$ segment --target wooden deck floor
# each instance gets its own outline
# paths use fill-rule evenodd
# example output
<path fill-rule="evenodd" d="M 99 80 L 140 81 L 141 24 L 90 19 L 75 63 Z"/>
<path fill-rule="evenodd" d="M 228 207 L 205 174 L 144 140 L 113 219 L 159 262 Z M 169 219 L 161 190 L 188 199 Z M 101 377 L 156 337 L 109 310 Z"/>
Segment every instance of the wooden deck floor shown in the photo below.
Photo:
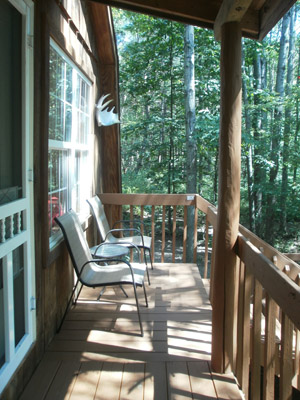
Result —
<path fill-rule="evenodd" d="M 146 285 L 149 303 L 149 308 L 144 308 L 143 289 L 138 289 L 145 337 L 140 336 L 139 325 L 131 287 L 125 287 L 130 298 L 126 299 L 119 288 L 108 288 L 99 304 L 96 300 L 99 290 L 85 288 L 82 292 L 77 306 L 70 311 L 59 334 L 54 339 L 21 398 L 22 400 L 57 399 L 106 399 L 162 400 L 185 399 L 241 399 L 242 397 L 232 375 L 220 375 L 212 373 L 210 368 L 211 348 L 211 308 L 207 294 L 196 265 L 192 264 L 155 264 L 155 269 L 151 273 L 151 286 Z"/>

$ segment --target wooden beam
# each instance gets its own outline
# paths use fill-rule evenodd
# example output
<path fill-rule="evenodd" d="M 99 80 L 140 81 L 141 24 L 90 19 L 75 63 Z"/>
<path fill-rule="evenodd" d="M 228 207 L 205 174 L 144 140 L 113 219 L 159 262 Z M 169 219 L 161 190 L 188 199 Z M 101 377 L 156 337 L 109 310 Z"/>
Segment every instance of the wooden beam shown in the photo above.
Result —
<path fill-rule="evenodd" d="M 260 24 L 259 35 L 258 40 L 262 40 L 267 34 L 283 16 L 292 7 L 296 0 L 267 0 L 263 6 L 260 11 Z"/>
<path fill-rule="evenodd" d="M 109 98 L 113 100 L 113 103 L 118 113 L 119 109 L 119 89 L 118 60 L 115 36 L 111 12 L 110 8 L 103 4 L 90 1 L 88 3 L 90 11 L 90 15 L 93 26 L 95 37 L 99 63 L 99 85 L 100 89 L 98 96 L 105 94 L 110 94 Z M 121 164 L 120 141 L 120 124 L 115 124 L 111 126 L 102 126 L 98 128 L 94 147 L 96 168 L 95 173 L 95 192 L 99 191 L 113 193 L 117 193 L 121 192 Z M 121 218 L 121 207 L 112 207 L 111 214 L 113 223 Z"/>
<path fill-rule="evenodd" d="M 101 64 L 109 65 L 110 64 L 114 65 L 116 62 L 117 56 L 116 41 L 114 40 L 113 29 L 113 25 L 112 21 L 111 12 L 109 8 L 103 4 L 97 3 L 89 0 L 88 4 L 90 9 L 90 14 L 94 30 L 98 53 L 98 57 Z"/>
<path fill-rule="evenodd" d="M 215 255 L 213 268 L 214 274 L 212 303 L 213 309 L 212 354 L 212 366 L 215 371 L 220 373 L 232 371 L 235 367 L 236 352 L 237 304 L 237 258 L 233 250 L 238 236 L 240 204 L 240 180 L 241 158 L 241 31 L 240 24 L 236 22 L 231 22 L 221 25 L 221 109 L 219 151 L 220 156 L 219 167 L 218 218 L 217 222 Z"/>
<path fill-rule="evenodd" d="M 103 193 L 98 195 L 99 196 L 103 204 L 122 205 L 133 205 L 144 206 L 148 205 L 161 206 L 195 206 L 195 199 L 196 195 L 176 194 L 170 194 L 166 195 L 162 194 L 125 194 L 107 193 Z M 190 196 L 194 197 L 191 199 L 189 199 Z"/>
<path fill-rule="evenodd" d="M 94 2 L 106 4 L 110 6 L 146 14 L 171 20 L 204 28 L 214 29 L 214 23 L 222 3 L 220 0 L 211 0 L 213 1 L 200 0 L 196 1 L 192 0 L 181 1 L 183 0 L 162 0 L 158 1 L 154 0 L 93 0 Z M 242 21 L 242 30 L 243 36 L 257 39 L 259 32 L 258 33 L 259 9 L 249 9 Z"/>
<path fill-rule="evenodd" d="M 221 36 L 221 28 L 224 23 L 229 22 L 240 22 L 247 11 L 253 0 L 224 0 L 220 8 L 214 24 L 214 32 L 216 40 L 220 40 Z"/>
<path fill-rule="evenodd" d="M 184 1 L 178 0 L 159 0 L 161 1 L 151 0 L 93 0 L 95 1 L 104 3 L 114 7 L 126 9 L 131 11 L 143 13 L 177 21 L 189 23 L 192 25 L 203 26 L 212 29 L 214 21 L 221 3 L 221 0 L 215 0 L 208 2 L 205 0 L 197 0 L 199 1 L 189 0 Z"/>

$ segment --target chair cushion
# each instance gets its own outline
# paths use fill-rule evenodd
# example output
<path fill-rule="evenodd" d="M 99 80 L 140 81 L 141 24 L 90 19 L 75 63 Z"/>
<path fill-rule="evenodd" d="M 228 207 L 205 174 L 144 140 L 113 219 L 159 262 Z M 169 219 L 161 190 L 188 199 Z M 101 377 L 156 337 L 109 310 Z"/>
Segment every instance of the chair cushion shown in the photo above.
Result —
<path fill-rule="evenodd" d="M 107 240 L 108 242 L 119 243 L 119 244 L 124 243 L 132 243 L 137 246 L 140 247 L 142 247 L 142 240 L 140 236 L 129 236 L 121 238 L 113 238 L 111 237 L 113 236 L 109 235 Z M 151 237 L 145 236 L 143 236 L 144 240 L 144 247 L 150 250 L 151 246 Z"/>

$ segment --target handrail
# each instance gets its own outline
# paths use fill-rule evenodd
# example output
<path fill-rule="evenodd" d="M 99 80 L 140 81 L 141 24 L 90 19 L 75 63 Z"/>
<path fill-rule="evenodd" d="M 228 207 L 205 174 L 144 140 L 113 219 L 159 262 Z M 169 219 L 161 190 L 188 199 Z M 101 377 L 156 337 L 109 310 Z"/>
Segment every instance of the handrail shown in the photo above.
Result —
<path fill-rule="evenodd" d="M 281 253 L 240 224 L 239 232 L 234 251 L 240 261 L 237 286 L 238 290 L 238 303 L 236 312 L 238 321 L 236 365 L 235 374 L 244 392 L 247 394 L 251 385 L 251 399 L 260 399 L 260 387 L 263 387 L 264 399 L 274 399 L 274 375 L 280 376 L 280 399 L 289 398 L 293 386 L 300 389 L 300 266 L 286 255 Z M 162 229 L 162 253 L 161 262 L 164 262 L 166 206 L 172 207 L 172 262 L 175 262 L 176 234 L 178 219 L 177 212 L 180 207 L 184 208 L 183 229 L 183 262 L 185 262 L 186 247 L 187 207 L 195 207 L 194 233 L 195 232 L 194 256 L 197 249 L 198 212 L 205 214 L 205 220 L 201 222 L 205 227 L 205 238 L 204 277 L 207 277 L 209 253 L 208 239 L 212 237 L 211 260 L 210 265 L 213 266 L 215 247 L 214 242 L 216 235 L 218 216 L 217 208 L 198 195 L 176 194 L 171 195 L 157 194 L 101 194 L 99 196 L 104 204 L 118 206 L 129 206 L 131 217 L 133 216 L 133 206 L 141 206 L 141 219 L 144 219 L 144 206 L 151 206 L 151 232 L 154 239 L 156 221 L 155 216 L 156 207 L 162 207 L 161 219 Z M 265 372 L 261 379 L 261 366 Z M 207 232 L 212 226 L 212 235 Z M 214 278 L 212 268 L 210 274 Z"/>
<path fill-rule="evenodd" d="M 288 276 L 283 272 L 272 262 L 256 247 L 248 240 L 244 236 L 240 234 L 237 241 L 236 253 L 267 292 L 280 307 L 290 318 L 298 329 L 300 329 L 300 287 Z"/>
<path fill-rule="evenodd" d="M 161 252 L 161 262 L 165 261 L 166 237 L 165 233 L 166 229 L 166 207 L 173 207 L 172 218 L 172 225 L 171 229 L 172 235 L 172 262 L 175 262 L 176 252 L 176 246 L 177 230 L 179 222 L 178 213 L 178 207 L 183 207 L 183 217 L 184 215 L 183 224 L 182 261 L 186 263 L 187 231 L 187 207 L 193 207 L 195 210 L 200 209 L 204 214 L 210 204 L 204 199 L 197 195 L 193 194 L 124 194 L 106 193 L 98 195 L 104 205 L 115 206 L 130 206 L 130 217 L 132 220 L 133 214 L 133 207 L 137 206 L 141 207 L 141 220 L 144 220 L 144 206 L 151 206 L 151 232 L 153 245 L 152 248 L 152 257 L 154 260 L 155 252 L 155 212 L 155 207 L 162 207 L 162 236 L 161 241 L 162 245 Z M 194 226 L 194 234 L 193 261 L 196 262 L 197 252 L 197 239 L 198 213 L 195 213 Z M 108 221 L 112 222 L 110 213 L 108 211 Z"/>

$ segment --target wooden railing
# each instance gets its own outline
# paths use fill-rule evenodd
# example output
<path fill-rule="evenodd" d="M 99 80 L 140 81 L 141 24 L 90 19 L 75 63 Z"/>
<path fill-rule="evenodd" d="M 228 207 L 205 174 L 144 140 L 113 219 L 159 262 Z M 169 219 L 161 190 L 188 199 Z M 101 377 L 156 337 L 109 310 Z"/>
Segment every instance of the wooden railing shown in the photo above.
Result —
<path fill-rule="evenodd" d="M 123 206 L 123 215 L 128 212 L 130 219 L 139 218 L 145 222 L 150 220 L 148 229 L 151 233 L 153 246 L 152 249 L 152 255 L 153 261 L 157 255 L 156 243 L 161 243 L 159 251 L 160 259 L 156 259 L 157 262 L 165 262 L 167 240 L 167 236 L 171 236 L 171 262 L 186 262 L 187 248 L 187 221 L 188 207 L 193 207 L 195 210 L 194 224 L 193 228 L 194 232 L 193 261 L 196 262 L 197 252 L 197 244 L 198 232 L 201 221 L 201 217 L 205 218 L 210 203 L 196 195 L 170 194 L 172 195 L 152 194 L 100 194 L 99 196 L 103 204 L 107 206 Z M 111 214 L 109 209 L 107 215 L 110 223 L 111 221 Z M 208 252 L 208 240 L 206 246 L 206 252 Z M 179 235 L 182 240 L 181 243 L 178 239 Z M 135 210 L 136 206 L 140 209 Z M 179 251 L 178 245 L 181 247 Z M 206 271 L 207 269 L 207 261 L 206 263 Z M 144 210 L 147 206 L 147 211 Z"/>
<path fill-rule="evenodd" d="M 300 390 L 300 280 L 300 267 L 295 261 L 279 252 L 244 227 L 240 226 L 238 239 L 234 250 L 239 261 L 237 286 L 238 290 L 236 307 L 237 318 L 235 374 L 247 398 L 256 399 L 290 399 L 293 387 Z M 176 253 L 178 253 L 176 233 L 180 224 L 182 232 L 181 262 L 185 262 L 186 258 L 187 222 L 187 207 L 195 207 L 194 230 L 194 261 L 196 263 L 198 236 L 200 230 L 204 233 L 204 270 L 203 275 L 205 279 L 210 274 L 213 282 L 214 272 L 209 266 L 213 266 L 214 252 L 215 245 L 214 241 L 218 215 L 216 208 L 204 199 L 197 195 L 144 195 L 100 194 L 100 198 L 105 205 L 126 206 L 131 218 L 134 216 L 134 207 L 138 206 L 140 210 L 137 215 L 143 220 L 149 217 L 153 242 L 155 243 L 156 225 L 160 224 L 161 253 L 160 262 L 164 262 L 166 239 L 166 210 L 171 207 L 172 262 L 176 262 Z M 151 212 L 147 211 L 149 215 L 145 216 L 145 207 L 150 207 Z M 211 291 L 214 286 L 211 281 Z M 153 247 L 153 256 L 156 254 Z M 209 264 L 209 251 L 211 255 Z"/>

